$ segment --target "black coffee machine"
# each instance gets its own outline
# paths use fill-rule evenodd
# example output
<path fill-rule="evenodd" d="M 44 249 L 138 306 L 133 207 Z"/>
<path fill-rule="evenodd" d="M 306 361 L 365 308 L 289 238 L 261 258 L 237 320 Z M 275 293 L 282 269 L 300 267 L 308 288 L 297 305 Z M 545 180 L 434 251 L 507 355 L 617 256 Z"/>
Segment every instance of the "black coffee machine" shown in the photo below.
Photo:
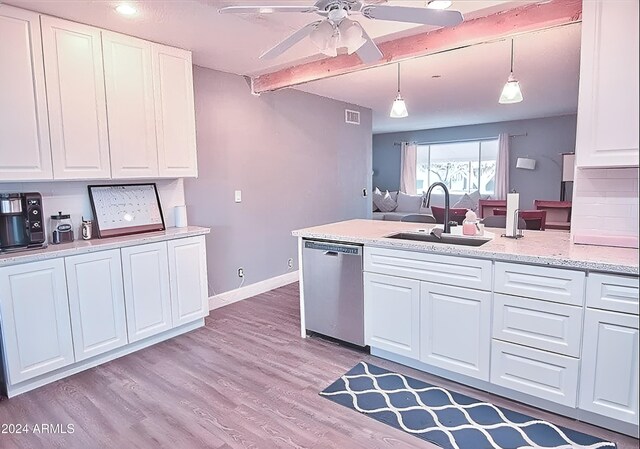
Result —
<path fill-rule="evenodd" d="M 6 193 L 0 194 L 0 251 L 9 251 L 43 247 L 45 240 L 45 233 L 43 217 L 42 198 L 39 193 L 31 192 L 33 193 Z"/>

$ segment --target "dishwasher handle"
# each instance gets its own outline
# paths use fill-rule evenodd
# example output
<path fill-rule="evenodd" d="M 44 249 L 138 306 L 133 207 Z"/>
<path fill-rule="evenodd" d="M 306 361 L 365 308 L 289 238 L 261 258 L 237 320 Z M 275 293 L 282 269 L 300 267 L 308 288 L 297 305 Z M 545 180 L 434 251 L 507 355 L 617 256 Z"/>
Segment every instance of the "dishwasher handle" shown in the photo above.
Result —
<path fill-rule="evenodd" d="M 362 252 L 362 246 L 328 242 L 312 241 L 306 240 L 304 243 L 304 248 L 306 249 L 323 251 L 324 255 L 331 256 L 337 256 L 340 254 L 361 256 Z"/>

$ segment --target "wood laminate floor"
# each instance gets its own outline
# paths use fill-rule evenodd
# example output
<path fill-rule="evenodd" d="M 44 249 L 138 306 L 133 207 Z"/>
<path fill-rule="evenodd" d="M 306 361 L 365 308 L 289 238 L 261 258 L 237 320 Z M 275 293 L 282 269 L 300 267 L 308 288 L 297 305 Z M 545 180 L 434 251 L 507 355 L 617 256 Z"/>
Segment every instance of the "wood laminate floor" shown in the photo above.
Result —
<path fill-rule="evenodd" d="M 74 424 L 74 434 L 0 434 L 0 448 L 83 448 L 188 448 L 259 448 L 358 449 L 387 448 L 412 448 L 435 449 L 433 445 L 320 397 L 318 393 L 359 361 L 364 360 L 399 372 L 563 425 L 617 442 L 619 449 L 638 448 L 638 440 L 534 409 L 459 385 L 316 338 L 304 339 L 299 338 L 298 296 L 296 283 L 211 312 L 203 328 L 105 364 L 9 400 L 0 400 L 0 423 L 25 424 Z"/>

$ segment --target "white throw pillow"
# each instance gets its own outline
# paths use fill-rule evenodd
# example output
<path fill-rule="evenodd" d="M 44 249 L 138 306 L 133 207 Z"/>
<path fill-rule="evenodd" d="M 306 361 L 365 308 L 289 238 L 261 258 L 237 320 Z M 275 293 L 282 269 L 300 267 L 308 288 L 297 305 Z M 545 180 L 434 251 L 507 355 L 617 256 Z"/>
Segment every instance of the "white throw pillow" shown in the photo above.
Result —
<path fill-rule="evenodd" d="M 478 205 L 477 200 L 474 204 L 474 202 L 470 195 L 469 195 L 465 193 L 461 199 L 453 205 L 453 208 L 462 208 L 470 210 L 474 210 L 476 209 Z"/>
<path fill-rule="evenodd" d="M 419 213 L 423 197 L 422 195 L 413 195 L 407 194 L 403 192 L 399 192 L 397 198 L 397 212 L 402 212 Z"/>
<path fill-rule="evenodd" d="M 373 199 L 374 204 L 378 207 L 379 211 L 384 212 L 391 212 L 395 210 L 397 206 L 397 204 L 393 199 L 390 194 L 388 190 L 383 194 L 377 188 L 374 192 Z"/>

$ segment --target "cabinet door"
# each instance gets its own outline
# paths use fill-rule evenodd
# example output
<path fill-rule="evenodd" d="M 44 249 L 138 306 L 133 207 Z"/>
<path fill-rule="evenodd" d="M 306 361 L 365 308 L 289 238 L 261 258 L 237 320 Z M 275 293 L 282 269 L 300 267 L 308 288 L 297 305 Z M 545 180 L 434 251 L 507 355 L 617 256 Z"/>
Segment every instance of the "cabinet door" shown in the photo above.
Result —
<path fill-rule="evenodd" d="M 365 334 L 365 342 L 370 346 L 415 359 L 419 359 L 420 322 L 419 318 L 420 298 L 420 281 L 415 280 L 365 272 L 364 276 Z"/>
<path fill-rule="evenodd" d="M 191 52 L 155 44 L 153 53 L 154 83 L 159 172 L 161 177 L 197 177 L 197 171 L 194 97 Z"/>
<path fill-rule="evenodd" d="M 120 34 L 102 31 L 102 41 L 104 57 L 104 63 L 112 178 L 157 177 L 158 173 L 152 68 L 152 43 Z"/>
<path fill-rule="evenodd" d="M 64 258 L 65 262 L 75 358 L 77 362 L 122 346 L 127 344 L 127 336 L 121 264 L 120 259 L 120 251 L 116 249 Z"/>
<path fill-rule="evenodd" d="M 9 385 L 13 385 L 74 363 L 73 345 L 72 341 L 64 262 L 63 258 L 6 267 L 0 269 L 0 315 L 2 319 L 2 330 Z"/>
<path fill-rule="evenodd" d="M 41 16 L 44 56 L 54 175 L 54 179 L 97 179 L 110 177 L 109 150 L 104 82 L 100 30 L 87 26 L 50 17 Z"/>
<path fill-rule="evenodd" d="M 173 326 L 179 326 L 209 315 L 206 256 L 205 240 L 204 236 L 193 237 L 168 241 L 170 283 Z"/>
<path fill-rule="evenodd" d="M 638 317 L 614 312 L 587 309 L 585 316 L 583 349 L 579 401 L 579 408 L 623 421 L 638 424 L 639 341 Z"/>
<path fill-rule="evenodd" d="M 171 329 L 171 307 L 169 287 L 169 274 L 166 241 L 152 244 L 123 248 L 121 249 L 128 334 L 130 342 L 134 342 L 167 330 Z"/>
<path fill-rule="evenodd" d="M 639 92 L 638 88 L 639 62 L 638 1 L 591 0 L 583 2 L 580 86 L 576 143 L 577 167 L 608 167 L 639 166 Z"/>
<path fill-rule="evenodd" d="M 38 14 L 0 4 L 0 68 L 0 129 L 0 180 L 37 180 L 53 178 L 46 99 L 39 18 Z"/>
<path fill-rule="evenodd" d="M 420 338 L 420 360 L 431 365 L 483 380 L 489 380 L 489 366 L 491 342 L 491 293 L 475 290 L 423 282 L 421 286 L 420 305 L 420 323 L 421 327 Z"/>

